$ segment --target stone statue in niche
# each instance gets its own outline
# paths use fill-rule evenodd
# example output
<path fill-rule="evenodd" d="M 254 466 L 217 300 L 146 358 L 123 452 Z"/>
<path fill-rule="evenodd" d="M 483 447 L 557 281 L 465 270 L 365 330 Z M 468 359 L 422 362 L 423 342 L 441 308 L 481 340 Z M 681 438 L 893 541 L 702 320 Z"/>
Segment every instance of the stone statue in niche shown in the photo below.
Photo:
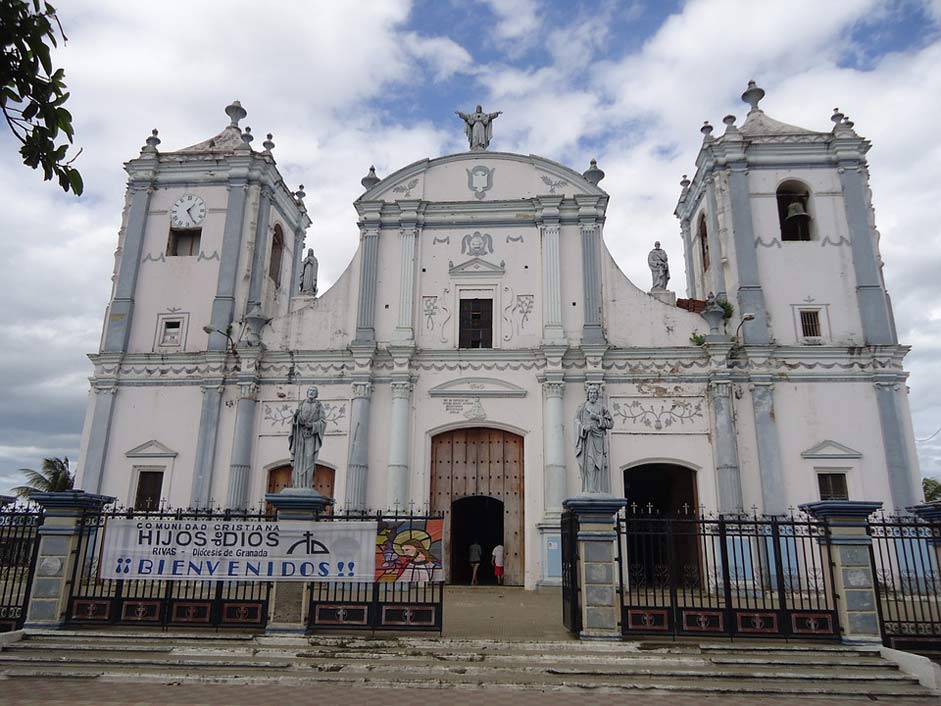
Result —
<path fill-rule="evenodd" d="M 313 252 L 313 249 L 308 249 L 307 254 L 302 263 L 300 282 L 300 293 L 305 295 L 316 296 L 317 292 L 317 282 L 319 265 L 318 261 Z"/>
<path fill-rule="evenodd" d="M 666 290 L 670 277 L 667 253 L 661 249 L 659 241 L 656 241 L 653 248 L 648 255 L 648 265 L 651 271 L 652 279 L 652 290 Z"/>
<path fill-rule="evenodd" d="M 465 133 L 469 141 L 470 151 L 479 151 L 486 150 L 489 145 L 492 135 L 492 121 L 498 117 L 502 112 L 488 113 L 482 112 L 482 105 L 477 105 L 475 111 L 469 115 L 458 111 L 454 111 L 465 123 Z"/>
<path fill-rule="evenodd" d="M 312 487 L 315 470 L 327 423 L 322 403 L 318 399 L 318 390 L 314 385 L 307 389 L 306 399 L 301 402 L 293 416 L 291 432 L 288 439 L 289 449 L 292 454 L 292 487 L 308 489 Z"/>
<path fill-rule="evenodd" d="M 592 383 L 587 390 L 587 400 L 579 406 L 575 418 L 575 451 L 582 483 L 582 494 L 606 494 L 610 492 L 608 436 L 608 430 L 612 429 L 614 424 L 612 415 L 604 406 L 600 398 L 600 387 Z"/>

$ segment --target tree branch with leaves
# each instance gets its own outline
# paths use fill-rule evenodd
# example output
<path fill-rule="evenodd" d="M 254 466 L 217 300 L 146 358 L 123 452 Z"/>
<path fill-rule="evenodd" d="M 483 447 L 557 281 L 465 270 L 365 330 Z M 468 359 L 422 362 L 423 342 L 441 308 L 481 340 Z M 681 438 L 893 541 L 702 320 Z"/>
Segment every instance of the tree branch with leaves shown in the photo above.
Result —
<path fill-rule="evenodd" d="M 42 466 L 40 471 L 24 468 L 19 469 L 26 477 L 26 485 L 12 488 L 12 492 L 22 498 L 28 498 L 32 492 L 61 492 L 73 489 L 74 481 L 74 476 L 71 471 L 68 457 L 59 458 L 52 457 L 43 459 Z"/>
<path fill-rule="evenodd" d="M 0 109 L 12 133 L 21 144 L 20 151 L 24 164 L 35 169 L 41 168 L 46 181 L 56 178 L 63 190 L 82 195 L 83 183 L 80 173 L 71 165 L 82 150 L 69 159 L 67 153 L 73 141 L 72 115 L 64 106 L 69 97 L 64 80 L 64 69 L 53 67 L 51 50 L 67 40 L 53 6 L 41 0 L 0 0 Z"/>

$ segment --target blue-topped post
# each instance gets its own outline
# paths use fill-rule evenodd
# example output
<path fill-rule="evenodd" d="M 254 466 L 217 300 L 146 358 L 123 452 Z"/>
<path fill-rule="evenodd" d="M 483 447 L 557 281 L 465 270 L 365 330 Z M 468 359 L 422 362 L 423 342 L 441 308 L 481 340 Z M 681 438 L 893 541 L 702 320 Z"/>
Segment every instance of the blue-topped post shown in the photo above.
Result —
<path fill-rule="evenodd" d="M 618 595 L 618 582 L 616 558 L 617 528 L 617 514 L 626 504 L 626 499 L 607 494 L 592 493 L 579 495 L 564 501 L 563 507 L 577 516 L 578 528 L 576 539 L 578 547 L 578 577 L 581 618 L 580 639 L 603 640 L 621 640 L 621 632 L 619 627 L 621 610 Z"/>
<path fill-rule="evenodd" d="M 43 524 L 38 530 L 40 545 L 32 584 L 25 628 L 59 629 L 65 625 L 70 589 L 76 563 L 84 559 L 79 555 L 78 547 L 84 516 L 100 512 L 104 506 L 116 501 L 114 497 L 74 490 L 63 492 L 33 492 L 29 500 L 43 506 L 45 517 Z"/>
<path fill-rule="evenodd" d="M 884 503 L 875 501 L 857 501 L 829 500 L 800 505 L 800 509 L 811 516 L 827 523 L 829 531 L 821 541 L 829 543 L 832 572 L 825 572 L 827 587 L 835 598 L 843 643 L 881 642 L 881 634 L 876 589 L 871 560 L 871 538 L 867 531 L 869 516 L 881 508 Z"/>
<path fill-rule="evenodd" d="M 941 577 L 941 501 L 920 504 L 906 509 L 932 526 L 930 531 L 926 531 L 924 539 L 933 550 L 933 559 L 934 565 L 925 567 L 936 577 Z"/>
<path fill-rule="evenodd" d="M 307 628 L 308 582 L 283 581 L 275 583 L 270 598 L 270 617 L 266 629 L 266 633 L 283 633 L 304 634 Z M 312 522 L 317 520 L 321 515 L 334 501 L 311 488 L 300 488 L 288 487 L 277 493 L 266 494 L 265 500 L 276 509 L 278 521 L 297 521 Z"/>

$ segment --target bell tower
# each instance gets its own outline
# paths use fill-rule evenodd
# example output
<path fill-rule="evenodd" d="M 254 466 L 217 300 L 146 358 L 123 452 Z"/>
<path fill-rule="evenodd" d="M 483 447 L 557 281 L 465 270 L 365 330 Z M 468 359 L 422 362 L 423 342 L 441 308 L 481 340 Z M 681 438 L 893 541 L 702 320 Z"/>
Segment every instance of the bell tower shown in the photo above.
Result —
<path fill-rule="evenodd" d="M 714 300 L 726 310 L 727 372 L 714 384 L 714 391 L 740 381 L 736 394 L 751 398 L 756 442 L 736 436 L 744 469 L 751 445 L 760 474 L 760 504 L 766 512 L 783 512 L 785 478 L 796 473 L 815 479 L 792 456 L 792 444 L 838 436 L 822 410 L 832 404 L 834 417 L 852 406 L 860 425 L 841 433 L 844 439 L 866 428 L 863 418 L 869 415 L 882 437 L 881 459 L 871 454 L 872 472 L 882 475 L 896 508 L 920 499 L 915 453 L 901 361 L 908 349 L 898 345 L 890 300 L 884 284 L 866 158 L 871 143 L 856 132 L 852 121 L 835 108 L 830 131 L 815 131 L 777 121 L 759 106 L 766 93 L 751 80 L 741 98 L 750 108 L 740 127 L 732 114 L 723 118 L 724 130 L 718 137 L 708 120 L 702 127 L 703 140 L 692 181 L 684 176 L 676 214 L 681 223 L 690 298 Z M 785 411 L 792 405 L 817 405 L 820 418 L 788 419 Z M 723 402 L 717 410 L 742 405 Z"/>

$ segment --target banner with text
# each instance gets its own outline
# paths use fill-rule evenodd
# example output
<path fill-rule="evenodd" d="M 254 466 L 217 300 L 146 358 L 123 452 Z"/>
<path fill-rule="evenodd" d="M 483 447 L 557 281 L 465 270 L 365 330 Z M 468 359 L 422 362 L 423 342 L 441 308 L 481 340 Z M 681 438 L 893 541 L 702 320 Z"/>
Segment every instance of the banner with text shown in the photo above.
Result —
<path fill-rule="evenodd" d="M 142 518 L 110 518 L 105 527 L 100 564 L 100 577 L 110 579 L 283 581 L 337 581 L 370 582 L 375 580 L 378 526 L 375 521 L 313 522 L 298 521 L 174 520 Z"/>

